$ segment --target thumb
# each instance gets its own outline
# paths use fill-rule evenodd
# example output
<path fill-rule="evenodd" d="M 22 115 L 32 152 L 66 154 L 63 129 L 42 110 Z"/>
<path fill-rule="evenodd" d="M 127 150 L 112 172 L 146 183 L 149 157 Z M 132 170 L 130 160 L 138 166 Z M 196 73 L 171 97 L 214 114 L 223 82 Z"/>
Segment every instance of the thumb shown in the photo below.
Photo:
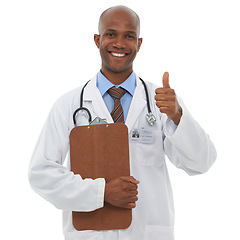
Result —
<path fill-rule="evenodd" d="M 163 87 L 164 88 L 170 88 L 169 81 L 169 73 L 167 72 L 165 72 L 162 79 Z"/>

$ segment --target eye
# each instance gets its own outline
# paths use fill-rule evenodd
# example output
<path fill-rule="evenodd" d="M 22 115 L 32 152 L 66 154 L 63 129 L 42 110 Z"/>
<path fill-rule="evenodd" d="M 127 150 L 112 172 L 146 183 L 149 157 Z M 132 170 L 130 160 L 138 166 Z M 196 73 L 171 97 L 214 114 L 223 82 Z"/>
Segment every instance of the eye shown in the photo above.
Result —
<path fill-rule="evenodd" d="M 135 39 L 135 36 L 131 35 L 127 35 L 127 39 L 131 39 L 129 40 Z"/>
<path fill-rule="evenodd" d="M 106 33 L 106 37 L 107 36 L 111 38 L 115 36 L 115 33 L 109 32 L 110 33 Z"/>

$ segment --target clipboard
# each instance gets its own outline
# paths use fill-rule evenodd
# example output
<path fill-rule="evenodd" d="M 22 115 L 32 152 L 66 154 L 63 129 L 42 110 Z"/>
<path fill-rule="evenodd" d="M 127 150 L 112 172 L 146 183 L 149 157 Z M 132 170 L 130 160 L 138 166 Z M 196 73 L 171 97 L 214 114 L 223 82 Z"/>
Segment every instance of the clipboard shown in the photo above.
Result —
<path fill-rule="evenodd" d="M 88 178 L 96 179 L 97 178 L 105 178 L 106 182 L 122 176 L 130 176 L 129 153 L 128 128 L 124 123 L 114 123 L 110 124 L 105 124 L 81 126 L 74 127 L 70 134 L 70 154 L 71 170 L 76 174 L 80 174 L 83 179 Z M 72 212 L 73 225 L 75 229 L 79 231 L 84 230 L 102 230 L 125 229 L 131 225 L 132 217 L 132 210 L 124 208 L 116 207 L 108 203 L 104 202 L 104 207 L 91 212 Z"/>

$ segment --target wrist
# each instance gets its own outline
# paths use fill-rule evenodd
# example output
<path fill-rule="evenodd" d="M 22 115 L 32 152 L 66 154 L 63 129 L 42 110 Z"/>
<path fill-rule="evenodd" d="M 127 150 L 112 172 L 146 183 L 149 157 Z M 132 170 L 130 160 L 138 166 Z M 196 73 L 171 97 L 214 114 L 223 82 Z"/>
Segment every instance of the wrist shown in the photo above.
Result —
<path fill-rule="evenodd" d="M 177 125 L 179 125 L 182 115 L 182 109 L 180 106 L 176 114 L 171 118 L 173 122 Z"/>

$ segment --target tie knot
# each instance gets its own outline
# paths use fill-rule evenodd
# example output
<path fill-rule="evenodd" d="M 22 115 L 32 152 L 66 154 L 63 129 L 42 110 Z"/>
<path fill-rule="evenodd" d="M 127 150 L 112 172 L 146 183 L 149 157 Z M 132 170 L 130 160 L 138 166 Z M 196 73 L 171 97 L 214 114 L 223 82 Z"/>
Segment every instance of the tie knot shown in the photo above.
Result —
<path fill-rule="evenodd" d="M 126 90 L 121 88 L 117 88 L 113 87 L 114 88 L 110 88 L 108 91 L 109 95 L 113 98 L 115 99 L 113 100 L 120 99 L 126 92 Z"/>

